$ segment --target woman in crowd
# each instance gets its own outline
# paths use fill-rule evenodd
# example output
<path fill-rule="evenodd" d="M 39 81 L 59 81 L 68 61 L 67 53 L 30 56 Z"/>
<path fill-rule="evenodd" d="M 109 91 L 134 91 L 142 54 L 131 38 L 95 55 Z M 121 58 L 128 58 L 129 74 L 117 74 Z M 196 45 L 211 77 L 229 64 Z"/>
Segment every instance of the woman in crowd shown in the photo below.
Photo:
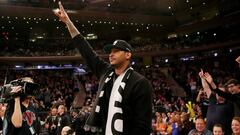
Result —
<path fill-rule="evenodd" d="M 232 126 L 231 124 L 232 129 L 232 133 L 233 131 L 232 135 L 240 135 L 240 117 L 234 117 L 232 121 Z"/>

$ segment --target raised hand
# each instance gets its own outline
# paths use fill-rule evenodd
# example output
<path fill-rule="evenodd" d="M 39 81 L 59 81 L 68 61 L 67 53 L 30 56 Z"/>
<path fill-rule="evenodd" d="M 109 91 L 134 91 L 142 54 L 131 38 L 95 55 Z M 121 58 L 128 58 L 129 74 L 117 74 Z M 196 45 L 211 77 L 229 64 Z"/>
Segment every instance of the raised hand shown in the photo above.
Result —
<path fill-rule="evenodd" d="M 78 35 L 80 35 L 80 33 L 70 19 L 68 15 L 65 10 L 60 1 L 59 2 L 58 1 L 59 9 L 54 11 L 55 15 L 60 18 L 58 19 L 65 23 L 72 38 L 73 38 Z"/>
<path fill-rule="evenodd" d="M 60 20 L 66 24 L 69 22 L 70 22 L 70 21 L 69 17 L 65 10 L 60 1 L 58 3 L 59 7 L 60 8 L 54 11 L 54 12 L 57 17 L 59 17 Z"/>
<path fill-rule="evenodd" d="M 201 70 L 199 73 L 199 77 L 202 79 L 206 78 L 204 77 L 204 73 L 202 69 Z"/>
<path fill-rule="evenodd" d="M 15 87 L 11 87 L 12 89 L 10 93 L 14 93 L 12 94 L 20 92 L 22 89 L 22 87 L 21 86 L 17 86 Z"/>
<path fill-rule="evenodd" d="M 213 79 L 211 75 L 207 72 L 206 73 L 205 71 L 204 76 L 208 83 L 212 83 L 213 81 Z"/>

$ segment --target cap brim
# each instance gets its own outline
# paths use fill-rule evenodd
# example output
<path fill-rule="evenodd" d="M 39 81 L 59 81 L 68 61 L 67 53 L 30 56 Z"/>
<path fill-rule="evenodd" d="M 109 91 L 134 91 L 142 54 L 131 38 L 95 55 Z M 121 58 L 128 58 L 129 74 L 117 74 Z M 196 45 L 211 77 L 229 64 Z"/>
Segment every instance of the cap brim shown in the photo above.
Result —
<path fill-rule="evenodd" d="M 105 46 L 104 47 L 103 49 L 105 53 L 110 53 L 112 49 L 113 48 L 115 47 L 111 44 L 109 44 Z"/>
<path fill-rule="evenodd" d="M 111 44 L 109 44 L 105 46 L 104 47 L 103 49 L 105 53 L 110 53 L 113 48 L 119 49 L 124 51 L 128 51 L 118 46 Z"/>

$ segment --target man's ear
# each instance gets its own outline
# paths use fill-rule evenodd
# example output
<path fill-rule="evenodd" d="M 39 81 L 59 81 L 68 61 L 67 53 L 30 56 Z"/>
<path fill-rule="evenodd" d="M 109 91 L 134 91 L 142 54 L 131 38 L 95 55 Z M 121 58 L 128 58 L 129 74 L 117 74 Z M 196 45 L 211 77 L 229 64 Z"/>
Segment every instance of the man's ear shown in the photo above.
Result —
<path fill-rule="evenodd" d="M 126 59 L 129 60 L 131 59 L 132 55 L 132 53 L 128 52 L 126 52 Z"/>

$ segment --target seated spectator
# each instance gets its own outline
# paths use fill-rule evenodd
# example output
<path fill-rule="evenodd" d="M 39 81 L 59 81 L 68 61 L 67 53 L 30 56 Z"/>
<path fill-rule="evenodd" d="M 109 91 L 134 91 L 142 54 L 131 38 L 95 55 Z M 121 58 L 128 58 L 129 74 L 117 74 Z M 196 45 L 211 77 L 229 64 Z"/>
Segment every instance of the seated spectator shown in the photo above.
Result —
<path fill-rule="evenodd" d="M 55 135 L 56 133 L 58 120 L 57 115 L 58 115 L 57 111 L 57 107 L 53 107 L 52 106 L 51 111 L 49 115 L 46 119 L 45 126 L 47 128 L 49 135 Z"/>
<path fill-rule="evenodd" d="M 194 123 L 191 121 L 189 121 L 190 117 L 190 114 L 185 112 L 182 112 L 181 115 L 181 121 L 183 125 L 182 124 L 182 128 L 180 132 L 181 135 L 185 135 L 189 133 L 190 130 L 194 128 Z"/>
<path fill-rule="evenodd" d="M 220 124 L 215 124 L 213 127 L 213 135 L 224 135 L 224 133 L 223 126 Z"/>
<path fill-rule="evenodd" d="M 62 128 L 61 135 L 74 135 L 76 133 L 73 133 L 71 128 L 69 126 L 65 126 Z"/>
<path fill-rule="evenodd" d="M 156 123 L 156 132 L 162 134 L 166 133 L 167 125 L 165 122 L 164 124 L 161 117 L 159 118 L 157 118 Z"/>
<path fill-rule="evenodd" d="M 63 127 L 68 126 L 70 126 L 70 121 L 71 123 L 70 118 L 69 116 L 68 116 L 66 107 L 64 105 L 60 105 L 58 108 L 58 118 L 57 131 L 57 135 L 60 135 L 61 131 L 62 131 Z"/>
<path fill-rule="evenodd" d="M 233 134 L 231 135 L 240 135 L 240 117 L 234 117 L 232 121 L 232 125 L 230 126 L 232 126 L 232 130 Z"/>
<path fill-rule="evenodd" d="M 213 135 L 211 131 L 206 128 L 206 124 L 203 117 L 197 117 L 195 121 L 195 129 L 193 129 L 187 134 L 190 135 L 197 135 L 195 134 L 199 135 L 197 134 L 202 135 Z"/>

